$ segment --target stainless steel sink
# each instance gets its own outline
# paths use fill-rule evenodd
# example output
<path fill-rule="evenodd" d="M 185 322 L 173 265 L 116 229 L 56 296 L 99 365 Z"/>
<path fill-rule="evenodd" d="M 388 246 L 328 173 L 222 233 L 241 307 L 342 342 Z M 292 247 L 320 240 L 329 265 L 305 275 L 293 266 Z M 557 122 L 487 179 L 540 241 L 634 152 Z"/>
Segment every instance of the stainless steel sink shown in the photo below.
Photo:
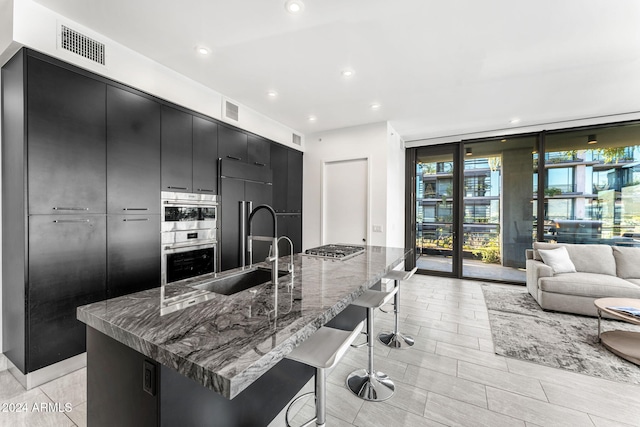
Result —
<path fill-rule="evenodd" d="M 246 271 L 242 271 L 231 275 L 219 278 L 203 283 L 192 285 L 191 287 L 225 295 L 231 295 L 248 289 L 265 283 L 271 281 L 271 269 L 255 268 Z M 277 276 L 281 277 L 290 273 L 279 271 Z"/>

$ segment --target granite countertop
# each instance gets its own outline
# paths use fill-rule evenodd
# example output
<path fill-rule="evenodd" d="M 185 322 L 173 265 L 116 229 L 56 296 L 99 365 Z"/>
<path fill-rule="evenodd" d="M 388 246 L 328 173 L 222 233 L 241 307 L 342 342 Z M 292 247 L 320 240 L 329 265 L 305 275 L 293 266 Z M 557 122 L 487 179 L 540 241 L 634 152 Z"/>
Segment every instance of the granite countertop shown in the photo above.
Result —
<path fill-rule="evenodd" d="M 197 302 L 169 312 L 161 311 L 161 287 L 83 306 L 77 309 L 77 318 L 89 326 L 230 399 L 236 396 L 282 359 L 294 348 L 340 312 L 367 289 L 377 283 L 385 273 L 399 264 L 405 257 L 405 249 L 373 246 L 366 246 L 366 252 L 345 261 L 319 258 L 298 254 L 294 256 L 294 279 L 289 275 L 279 278 L 277 316 L 274 316 L 274 290 L 271 282 L 228 296 L 209 292 Z M 211 280 L 212 274 L 167 285 L 164 290 L 165 296 L 178 297 L 192 295 L 193 288 L 187 286 Z M 289 255 L 279 259 L 280 269 L 290 260 Z M 242 270 L 236 269 L 216 274 L 220 277 Z"/>

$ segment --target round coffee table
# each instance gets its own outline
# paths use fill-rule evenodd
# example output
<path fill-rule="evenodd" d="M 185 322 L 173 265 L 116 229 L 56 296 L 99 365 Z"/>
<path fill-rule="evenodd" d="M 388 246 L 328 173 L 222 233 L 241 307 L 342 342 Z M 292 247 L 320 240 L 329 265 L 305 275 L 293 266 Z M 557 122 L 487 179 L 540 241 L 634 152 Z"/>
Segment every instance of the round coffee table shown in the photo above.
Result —
<path fill-rule="evenodd" d="M 594 301 L 598 314 L 598 338 L 606 348 L 615 354 L 635 364 L 640 365 L 640 332 L 625 331 L 617 330 L 601 332 L 601 317 L 603 312 L 616 319 L 622 320 L 633 324 L 640 325 L 640 317 L 628 314 L 609 308 L 610 307 L 632 307 L 640 310 L 640 299 L 620 298 L 602 298 Z"/>

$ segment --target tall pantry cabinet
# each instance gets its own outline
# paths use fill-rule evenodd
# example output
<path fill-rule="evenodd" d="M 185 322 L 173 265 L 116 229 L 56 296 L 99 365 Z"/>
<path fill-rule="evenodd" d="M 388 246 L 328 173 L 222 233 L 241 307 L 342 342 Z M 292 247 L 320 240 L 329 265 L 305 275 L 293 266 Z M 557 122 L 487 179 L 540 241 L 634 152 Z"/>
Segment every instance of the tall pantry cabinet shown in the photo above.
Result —
<path fill-rule="evenodd" d="M 85 325 L 76 320 L 76 307 L 159 285 L 160 276 L 159 192 L 160 184 L 160 105 L 148 98 L 43 55 L 23 49 L 2 67 L 2 120 L 3 332 L 3 352 L 24 375 L 85 352 Z M 29 388 L 28 375 L 24 381 Z"/>

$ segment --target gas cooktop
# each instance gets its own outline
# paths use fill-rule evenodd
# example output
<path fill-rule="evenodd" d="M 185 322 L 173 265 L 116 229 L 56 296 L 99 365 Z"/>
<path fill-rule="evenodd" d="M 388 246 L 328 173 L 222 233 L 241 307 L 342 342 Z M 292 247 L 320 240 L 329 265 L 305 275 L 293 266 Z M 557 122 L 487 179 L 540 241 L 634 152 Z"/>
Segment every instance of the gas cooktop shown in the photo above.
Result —
<path fill-rule="evenodd" d="M 344 260 L 358 255 L 365 252 L 365 247 L 359 246 L 340 244 L 329 244 L 305 250 L 305 255 L 326 258 L 331 258 Z"/>

